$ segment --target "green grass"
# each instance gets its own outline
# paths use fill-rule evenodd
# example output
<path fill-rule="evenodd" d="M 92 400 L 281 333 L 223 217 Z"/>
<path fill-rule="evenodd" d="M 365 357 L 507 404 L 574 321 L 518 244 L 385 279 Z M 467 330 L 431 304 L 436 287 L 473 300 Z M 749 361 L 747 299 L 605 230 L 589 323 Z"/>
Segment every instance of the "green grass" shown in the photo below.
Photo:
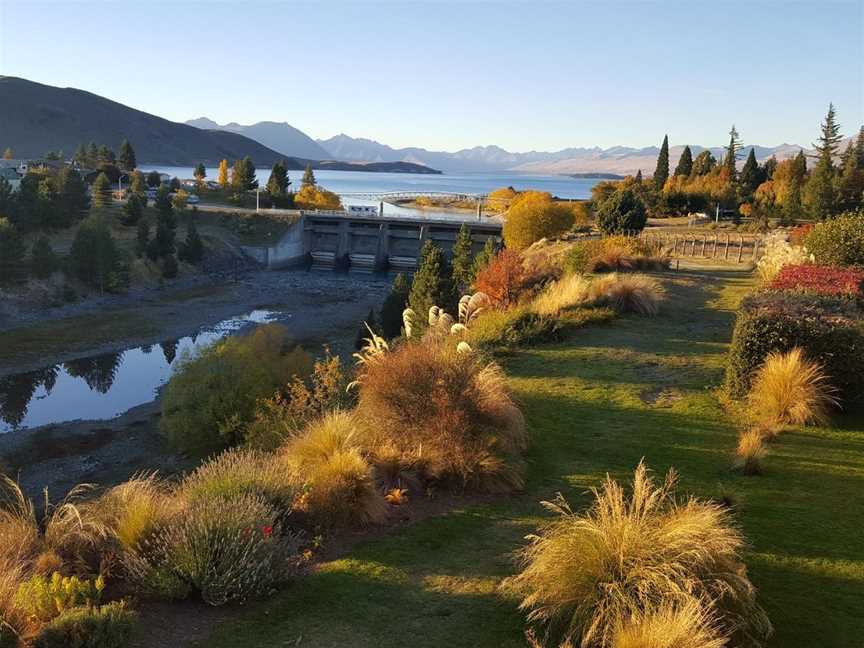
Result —
<path fill-rule="evenodd" d="M 499 590 L 500 580 L 511 572 L 510 554 L 546 515 L 537 502 L 563 492 L 574 505 L 587 504 L 586 489 L 598 484 L 606 472 L 626 480 L 642 456 L 657 473 L 676 466 L 684 489 L 704 497 L 733 497 L 739 522 L 753 547 L 746 557 L 761 600 L 777 630 L 771 645 L 777 648 L 859 646 L 864 630 L 861 603 L 864 598 L 864 427 L 860 418 L 847 418 L 834 428 L 813 428 L 786 433 L 772 446 L 764 477 L 742 477 L 729 471 L 738 432 L 712 390 L 720 383 L 737 300 L 752 286 L 749 276 L 733 272 L 711 275 L 681 272 L 673 283 L 667 308 L 655 319 L 629 317 L 575 331 L 566 342 L 518 351 L 505 360 L 511 382 L 524 407 L 534 443 L 529 453 L 528 489 L 525 494 L 451 512 L 358 544 L 340 559 L 325 563 L 314 573 L 297 579 L 275 598 L 220 626 L 201 646 L 215 647 L 269 645 L 390 647 L 405 646 L 524 646 L 523 620 L 514 600 Z"/>

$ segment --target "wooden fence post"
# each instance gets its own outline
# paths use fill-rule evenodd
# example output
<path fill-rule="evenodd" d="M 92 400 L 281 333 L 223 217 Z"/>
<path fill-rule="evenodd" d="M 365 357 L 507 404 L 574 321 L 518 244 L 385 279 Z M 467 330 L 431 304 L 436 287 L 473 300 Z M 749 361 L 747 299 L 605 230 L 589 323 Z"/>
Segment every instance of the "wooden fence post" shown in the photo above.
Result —
<path fill-rule="evenodd" d="M 744 238 L 743 233 L 741 236 L 740 234 L 740 239 L 738 255 L 737 262 L 741 263 L 743 255 L 744 242 Z"/>

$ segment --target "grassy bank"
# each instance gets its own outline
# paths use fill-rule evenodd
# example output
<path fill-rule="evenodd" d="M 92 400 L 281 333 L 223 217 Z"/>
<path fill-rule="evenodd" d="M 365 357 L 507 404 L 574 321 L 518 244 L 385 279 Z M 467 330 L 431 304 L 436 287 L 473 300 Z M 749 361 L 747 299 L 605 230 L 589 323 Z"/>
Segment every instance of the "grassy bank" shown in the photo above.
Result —
<path fill-rule="evenodd" d="M 744 478 L 729 471 L 738 431 L 712 390 L 720 384 L 736 303 L 752 284 L 750 276 L 733 272 L 706 274 L 681 272 L 669 283 L 670 297 L 661 316 L 651 319 L 629 317 L 576 331 L 566 342 L 519 351 L 504 360 L 512 385 L 523 405 L 532 437 L 526 493 L 460 509 L 358 544 L 339 559 L 323 563 L 315 573 L 295 580 L 275 599 L 218 628 L 201 646 L 289 645 L 312 646 L 524 646 L 522 617 L 513 600 L 499 590 L 500 579 L 512 573 L 510 554 L 546 515 L 538 502 L 561 492 L 577 507 L 589 502 L 584 492 L 608 472 L 625 480 L 641 457 L 658 473 L 673 465 L 681 474 L 682 488 L 702 496 L 731 499 L 752 549 L 746 557 L 760 598 L 776 628 L 772 647 L 847 647 L 860 641 L 864 626 L 859 610 L 864 591 L 864 551 L 860 542 L 864 516 L 864 424 L 848 417 L 833 428 L 814 428 L 786 433 L 772 447 L 765 476 Z"/>

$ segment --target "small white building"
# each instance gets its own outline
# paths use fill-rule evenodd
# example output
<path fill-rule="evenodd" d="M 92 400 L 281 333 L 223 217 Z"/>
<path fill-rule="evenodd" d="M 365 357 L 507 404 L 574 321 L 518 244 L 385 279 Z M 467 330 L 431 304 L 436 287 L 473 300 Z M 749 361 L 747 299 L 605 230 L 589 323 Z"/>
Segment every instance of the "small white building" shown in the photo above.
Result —
<path fill-rule="evenodd" d="M 7 181 L 10 185 L 13 192 L 19 191 L 22 177 L 16 168 L 10 167 L 0 167 L 0 177 Z"/>

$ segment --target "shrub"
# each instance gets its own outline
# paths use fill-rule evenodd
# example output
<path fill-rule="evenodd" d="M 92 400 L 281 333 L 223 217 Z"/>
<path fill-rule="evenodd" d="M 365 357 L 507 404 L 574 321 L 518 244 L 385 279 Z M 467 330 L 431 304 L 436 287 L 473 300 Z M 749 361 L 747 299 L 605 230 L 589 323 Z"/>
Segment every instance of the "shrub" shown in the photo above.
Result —
<path fill-rule="evenodd" d="M 475 290 L 486 294 L 495 306 L 505 308 L 515 303 L 526 287 L 528 277 L 519 254 L 511 250 L 505 249 L 496 255 L 488 265 L 477 273 L 474 283 Z"/>
<path fill-rule="evenodd" d="M 130 644 L 137 625 L 137 615 L 122 602 L 113 602 L 102 606 L 75 608 L 63 613 L 43 628 L 33 641 L 33 648 L 124 648 Z"/>
<path fill-rule="evenodd" d="M 30 618 L 44 623 L 50 621 L 65 612 L 75 607 L 99 605 L 105 581 L 100 577 L 94 580 L 80 579 L 75 576 L 65 577 L 56 571 L 50 577 L 35 575 L 21 583 L 16 594 L 16 603 Z"/>
<path fill-rule="evenodd" d="M 259 401 L 254 420 L 250 425 L 246 433 L 246 441 L 248 445 L 258 448 L 271 450 L 276 448 L 288 438 L 299 432 L 306 424 L 327 412 L 349 406 L 352 401 L 347 389 L 349 381 L 340 358 L 332 355 L 328 351 L 324 358 L 316 360 L 310 377 L 306 381 L 296 376 L 278 393 L 271 398 Z"/>
<path fill-rule="evenodd" d="M 384 449 L 399 456 L 403 466 L 414 466 L 427 479 L 456 485 L 462 488 L 476 488 L 486 490 L 505 490 L 521 487 L 522 478 L 519 454 L 528 445 L 523 418 L 506 389 L 503 373 L 497 365 L 483 362 L 474 354 L 459 353 L 448 344 L 426 343 L 403 343 L 393 351 L 379 354 L 361 366 L 358 373 L 360 389 L 358 411 L 365 425 L 366 446 L 374 455 Z"/>
<path fill-rule="evenodd" d="M 287 512 L 291 510 L 293 500 L 296 492 L 290 482 L 290 478 L 285 466 L 271 454 L 249 449 L 229 449 L 205 462 L 184 479 L 179 488 L 180 495 L 193 507 L 202 501 L 216 498 L 229 499 L 247 495 L 258 497 L 265 501 L 277 511 Z"/>
<path fill-rule="evenodd" d="M 353 414 L 338 411 L 329 413 L 308 426 L 302 434 L 291 440 L 281 449 L 282 460 L 289 466 L 291 474 L 302 494 L 299 505 L 315 522 L 326 525 L 377 522 L 384 517 L 386 508 L 382 495 L 376 491 L 371 467 L 361 453 L 361 436 L 358 431 L 358 422 Z"/>
<path fill-rule="evenodd" d="M 47 237 L 43 235 L 36 240 L 31 251 L 31 271 L 36 277 L 44 279 L 50 276 L 58 267 L 58 260 L 52 249 L 49 241 Z"/>
<path fill-rule="evenodd" d="M 660 248 L 637 237 L 617 235 L 596 239 L 589 239 L 580 241 L 573 245 L 564 263 L 567 272 L 585 273 L 640 269 L 645 270 L 661 270 L 668 267 L 668 261 L 661 253 Z"/>
<path fill-rule="evenodd" d="M 486 310 L 473 322 L 468 330 L 468 341 L 473 347 L 501 347 L 508 348 L 520 346 L 529 343 L 556 339 L 560 328 L 554 317 L 538 313 L 527 304 L 503 310 Z"/>
<path fill-rule="evenodd" d="M 765 443 L 765 437 L 763 431 L 756 429 L 752 429 L 744 432 L 739 436 L 739 441 L 736 450 L 736 457 L 735 468 L 739 470 L 746 475 L 756 475 L 762 473 L 762 462 L 767 454 L 767 449 Z"/>
<path fill-rule="evenodd" d="M 738 312 L 727 363 L 725 385 L 730 397 L 741 398 L 748 393 L 757 370 L 771 352 L 787 352 L 799 346 L 809 359 L 819 363 L 830 377 L 832 385 L 840 391 L 836 395 L 846 408 L 864 404 L 864 321 L 860 310 L 847 299 L 814 295 L 777 292 L 758 293 L 744 299 Z"/>
<path fill-rule="evenodd" d="M 307 376 L 311 368 L 311 358 L 298 347 L 288 352 L 287 330 L 279 325 L 269 324 L 259 327 L 250 335 L 228 338 L 200 351 L 197 356 L 184 358 L 165 388 L 160 426 L 172 444 L 186 451 L 201 453 L 237 444 L 244 440 L 247 426 L 254 417 L 257 400 L 270 396 L 296 376 Z"/>
<path fill-rule="evenodd" d="M 632 274 L 612 274 L 597 278 L 591 284 L 591 291 L 594 295 L 596 303 L 610 306 L 620 313 L 634 313 L 652 316 L 659 312 L 659 305 L 665 294 L 663 287 L 657 280 L 644 275 Z"/>
<path fill-rule="evenodd" d="M 614 632 L 610 648 L 725 648 L 728 644 L 728 638 L 718 631 L 716 619 L 706 610 L 706 606 L 701 601 L 691 598 L 679 603 L 664 602 L 655 609 L 634 612 L 628 620 L 620 622 Z"/>
<path fill-rule="evenodd" d="M 543 192 L 527 191 L 514 200 L 506 214 L 503 230 L 503 237 L 507 248 L 518 251 L 526 248 L 536 241 L 545 238 L 552 238 L 560 235 L 571 229 L 574 223 L 574 213 L 567 205 L 555 202 L 550 194 Z"/>
<path fill-rule="evenodd" d="M 795 227 L 790 231 L 789 238 L 790 243 L 794 246 L 804 246 L 807 237 L 814 228 L 814 223 L 806 223 Z"/>
<path fill-rule="evenodd" d="M 849 212 L 822 223 L 818 223 L 806 237 L 805 242 L 807 248 L 814 256 L 817 263 L 828 265 L 864 265 L 864 211 L 859 210 L 855 212 Z"/>
<path fill-rule="evenodd" d="M 190 508 L 171 525 L 157 534 L 144 550 L 128 555 L 126 566 L 132 580 L 147 593 L 169 594 L 183 593 L 182 583 L 200 593 L 203 600 L 211 605 L 220 605 L 235 599 L 241 600 L 267 591 L 287 575 L 289 559 L 296 551 L 296 543 L 291 536 L 283 537 L 277 521 L 278 513 L 261 498 L 252 494 L 229 498 L 205 498 Z"/>
<path fill-rule="evenodd" d="M 825 424 L 830 407 L 838 402 L 832 397 L 833 388 L 828 384 L 828 380 L 820 364 L 805 359 L 801 348 L 796 347 L 785 353 L 772 352 L 768 354 L 755 376 L 749 396 L 749 402 L 754 418 L 767 426 L 802 425 L 812 422 Z"/>
<path fill-rule="evenodd" d="M 810 265 L 785 265 L 768 286 L 772 289 L 779 290 L 799 290 L 813 292 L 826 295 L 846 295 L 860 297 L 864 296 L 864 271 L 832 266 Z"/>
<path fill-rule="evenodd" d="M 623 187 L 618 189 L 610 196 L 600 204 L 597 210 L 597 223 L 601 231 L 608 234 L 623 233 L 630 231 L 640 231 L 644 228 L 647 221 L 647 211 L 643 199 L 635 190 Z"/>
<path fill-rule="evenodd" d="M 786 239 L 785 233 L 779 230 L 765 237 L 764 242 L 764 252 L 757 264 L 757 271 L 761 279 L 765 282 L 771 282 L 785 265 L 799 265 L 807 263 L 812 259 L 805 248 L 793 246 Z"/>
<path fill-rule="evenodd" d="M 559 516 L 544 525 L 519 554 L 521 572 L 508 583 L 522 597 L 521 608 L 528 611 L 528 620 L 545 628 L 547 635 L 561 646 L 579 645 L 585 648 L 610 646 L 616 634 L 639 612 L 650 612 L 663 604 L 682 605 L 695 599 L 704 602 L 708 614 L 716 616 L 718 629 L 731 635 L 735 645 L 749 642 L 759 646 L 771 632 L 770 622 L 756 602 L 754 589 L 748 580 L 741 557 L 745 541 L 722 506 L 690 498 L 679 502 L 674 493 L 677 479 L 671 470 L 662 486 L 656 486 L 642 463 L 636 469 L 630 496 L 610 476 L 594 494 L 594 505 L 584 514 L 574 513 L 563 499 L 545 505 Z"/>

